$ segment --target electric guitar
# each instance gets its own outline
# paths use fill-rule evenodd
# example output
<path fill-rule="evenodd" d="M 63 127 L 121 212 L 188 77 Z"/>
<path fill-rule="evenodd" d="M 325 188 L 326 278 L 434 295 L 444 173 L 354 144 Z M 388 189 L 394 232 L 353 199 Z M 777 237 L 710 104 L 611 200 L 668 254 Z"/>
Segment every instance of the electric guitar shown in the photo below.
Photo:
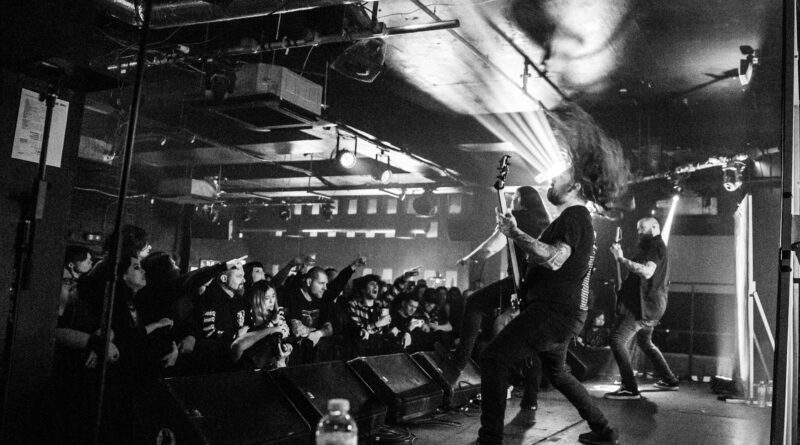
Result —
<path fill-rule="evenodd" d="M 616 274 L 617 272 L 615 287 L 616 292 L 620 292 L 622 285 L 622 276 L 621 265 L 619 261 L 615 261 L 616 265 Z M 621 228 L 617 226 L 616 230 L 615 243 L 618 244 L 622 241 L 622 235 Z"/>
<path fill-rule="evenodd" d="M 509 163 L 510 155 L 504 155 L 500 161 L 500 166 L 498 167 L 499 173 L 496 178 L 494 185 L 495 190 L 497 191 L 500 209 L 503 215 L 508 211 L 505 196 L 503 191 L 508 173 L 509 169 Z M 512 280 L 514 285 L 514 294 L 511 300 L 512 308 L 517 309 L 519 304 L 520 276 L 514 242 L 509 238 L 507 238 L 507 244 L 509 255 L 509 259 L 511 267 Z"/>

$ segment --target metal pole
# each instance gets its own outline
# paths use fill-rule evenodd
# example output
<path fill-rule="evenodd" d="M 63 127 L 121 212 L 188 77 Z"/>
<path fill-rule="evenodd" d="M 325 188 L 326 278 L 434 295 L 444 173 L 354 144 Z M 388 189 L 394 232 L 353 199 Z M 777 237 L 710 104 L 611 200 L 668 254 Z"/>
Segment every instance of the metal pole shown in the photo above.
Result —
<path fill-rule="evenodd" d="M 134 144 L 140 106 L 140 100 L 145 67 L 146 46 L 152 9 L 152 0 L 144 0 L 144 10 L 137 59 L 137 69 L 133 92 L 125 147 L 115 219 L 114 230 L 116 237 L 112 246 L 111 252 L 114 256 L 113 277 L 110 282 L 111 286 L 106 285 L 106 292 L 104 302 L 104 311 L 101 329 L 105 342 L 100 360 L 100 368 L 99 391 L 93 443 L 99 444 L 101 439 L 100 435 L 101 431 L 103 407 L 107 369 L 107 352 L 109 348 L 111 339 L 109 333 L 110 331 L 117 286 L 120 273 L 119 269 L 123 253 L 120 247 L 122 243 L 122 233 L 121 229 L 133 155 Z"/>
<path fill-rule="evenodd" d="M 796 0 L 785 0 L 783 4 L 782 99 L 781 117 L 782 121 L 782 180 L 780 240 L 780 249 L 778 253 L 778 275 L 776 329 L 776 348 L 773 366 L 774 384 L 770 444 L 797 444 L 797 340 L 795 336 L 797 329 L 797 296 L 793 282 L 793 270 L 794 266 L 791 247 L 791 231 L 792 215 L 800 214 L 800 199 L 797 184 L 800 180 L 796 157 L 800 154 L 800 142 L 798 138 L 798 91 L 797 66 L 798 62 Z"/>
<path fill-rule="evenodd" d="M 2 387 L 2 398 L 0 398 L 0 431 L 8 431 L 8 409 L 9 375 L 12 364 L 13 347 L 17 322 L 18 302 L 22 289 L 28 289 L 31 261 L 35 238 L 36 222 L 43 218 L 47 188 L 46 176 L 47 172 L 46 164 L 49 145 L 49 137 L 55 103 L 57 87 L 50 83 L 47 92 L 43 94 L 46 107 L 44 124 L 37 177 L 33 186 L 31 199 L 33 202 L 31 207 L 22 211 L 18 237 L 17 253 L 14 270 L 13 281 L 10 287 L 8 317 L 3 361 L 0 365 L 0 383 Z"/>

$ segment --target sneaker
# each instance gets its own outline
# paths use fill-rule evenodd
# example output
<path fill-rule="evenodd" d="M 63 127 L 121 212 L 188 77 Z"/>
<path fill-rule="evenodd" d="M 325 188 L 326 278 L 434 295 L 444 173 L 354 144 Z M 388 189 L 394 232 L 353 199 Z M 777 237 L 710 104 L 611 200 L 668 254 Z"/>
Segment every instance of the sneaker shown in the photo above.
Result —
<path fill-rule="evenodd" d="M 653 384 L 654 388 L 655 387 L 662 390 L 675 391 L 679 390 L 679 383 L 677 380 L 673 381 L 662 379 Z"/>
<path fill-rule="evenodd" d="M 613 392 L 608 393 L 604 394 L 604 398 L 608 399 L 619 400 L 632 400 L 641 398 L 640 394 L 638 390 L 631 390 L 621 387 L 619 389 Z"/>
<path fill-rule="evenodd" d="M 579 442 L 584 444 L 597 445 L 615 445 L 619 443 L 617 430 L 607 427 L 602 431 L 598 432 L 592 431 L 585 433 L 579 435 Z"/>
<path fill-rule="evenodd" d="M 520 407 L 520 410 L 514 420 L 523 426 L 527 428 L 533 426 L 536 422 L 536 418 L 537 406 L 533 405 L 535 406 L 529 407 Z"/>

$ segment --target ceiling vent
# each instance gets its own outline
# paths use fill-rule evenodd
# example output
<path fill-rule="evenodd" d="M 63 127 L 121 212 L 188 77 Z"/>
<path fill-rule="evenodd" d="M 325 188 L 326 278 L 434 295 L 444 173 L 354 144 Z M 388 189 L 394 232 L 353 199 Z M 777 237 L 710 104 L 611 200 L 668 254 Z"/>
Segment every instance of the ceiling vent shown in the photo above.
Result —
<path fill-rule="evenodd" d="M 182 204 L 204 204 L 215 201 L 217 197 L 217 191 L 214 185 L 208 182 L 203 180 L 184 178 L 169 178 L 158 183 L 157 190 L 157 196 L 162 200 Z"/>
<path fill-rule="evenodd" d="M 284 67 L 260 63 L 244 65 L 235 72 L 235 86 L 223 101 L 202 101 L 204 105 L 211 111 L 237 123 L 247 130 L 261 132 L 277 129 L 304 128 L 310 127 L 321 116 L 323 87 L 303 77 Z"/>

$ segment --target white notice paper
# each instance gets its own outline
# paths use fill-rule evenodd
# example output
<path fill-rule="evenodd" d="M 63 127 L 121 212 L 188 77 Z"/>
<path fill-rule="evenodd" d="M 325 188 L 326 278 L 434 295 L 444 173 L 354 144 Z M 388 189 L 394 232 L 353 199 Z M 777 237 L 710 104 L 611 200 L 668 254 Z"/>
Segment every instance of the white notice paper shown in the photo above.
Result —
<path fill-rule="evenodd" d="M 12 152 L 12 158 L 39 163 L 43 136 L 46 110 L 45 100 L 40 101 L 40 94 L 23 88 L 21 93 L 20 102 Z M 57 98 L 53 111 L 49 138 L 47 158 L 47 165 L 60 167 L 63 149 L 68 114 L 69 102 Z"/>

